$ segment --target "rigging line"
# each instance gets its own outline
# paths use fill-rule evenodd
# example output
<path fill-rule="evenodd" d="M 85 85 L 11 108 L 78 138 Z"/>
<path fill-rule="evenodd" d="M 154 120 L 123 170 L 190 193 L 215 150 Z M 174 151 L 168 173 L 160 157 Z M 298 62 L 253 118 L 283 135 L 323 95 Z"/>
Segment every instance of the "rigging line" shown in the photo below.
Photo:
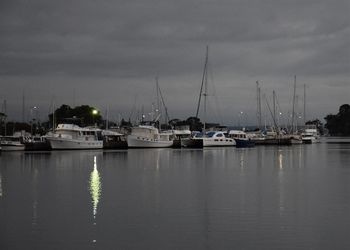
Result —
<path fill-rule="evenodd" d="M 215 89 L 214 79 L 213 70 L 210 63 L 209 61 L 208 66 L 209 74 L 210 78 L 212 85 L 211 83 L 213 90 L 213 94 L 216 106 L 216 111 L 215 113 L 219 116 L 217 117 L 221 124 L 223 124 L 223 120 L 222 116 L 220 103 L 218 97 L 216 93 L 216 87 Z"/>
<path fill-rule="evenodd" d="M 208 54 L 208 46 L 206 46 L 206 54 L 204 67 L 203 72 L 202 78 L 200 91 L 199 95 L 197 108 L 196 112 L 196 116 L 194 117 L 198 118 L 199 111 L 201 99 L 202 95 L 203 87 L 206 77 L 207 73 Z"/>
<path fill-rule="evenodd" d="M 270 112 L 270 114 L 271 116 L 276 129 L 277 129 L 277 124 L 275 118 L 273 117 L 273 113 L 268 102 L 266 95 L 264 96 L 265 98 L 266 104 L 268 108 L 268 109 Z"/>
<path fill-rule="evenodd" d="M 276 98 L 277 108 L 279 112 L 279 113 L 283 113 L 282 110 L 281 106 L 280 105 L 276 94 Z"/>
<path fill-rule="evenodd" d="M 137 99 L 137 95 L 135 95 L 134 103 L 132 108 L 131 111 L 130 115 L 129 116 L 129 121 L 131 121 L 131 119 L 135 111 L 136 107 Z"/>
<path fill-rule="evenodd" d="M 161 100 L 165 110 L 167 120 L 170 121 L 169 115 L 168 113 L 168 109 L 165 103 L 162 92 L 159 86 L 160 85 L 158 85 L 160 97 L 161 97 Z"/>

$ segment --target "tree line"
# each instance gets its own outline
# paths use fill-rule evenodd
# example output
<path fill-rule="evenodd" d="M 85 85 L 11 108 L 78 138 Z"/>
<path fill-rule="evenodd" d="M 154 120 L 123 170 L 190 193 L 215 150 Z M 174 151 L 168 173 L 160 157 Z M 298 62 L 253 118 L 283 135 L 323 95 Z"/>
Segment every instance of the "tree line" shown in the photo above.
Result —
<path fill-rule="evenodd" d="M 344 104 L 339 107 L 339 111 L 336 115 L 330 114 L 328 115 L 324 118 L 326 121 L 325 127 L 328 129 L 328 133 L 333 136 L 350 136 L 350 105 L 348 104 Z"/>

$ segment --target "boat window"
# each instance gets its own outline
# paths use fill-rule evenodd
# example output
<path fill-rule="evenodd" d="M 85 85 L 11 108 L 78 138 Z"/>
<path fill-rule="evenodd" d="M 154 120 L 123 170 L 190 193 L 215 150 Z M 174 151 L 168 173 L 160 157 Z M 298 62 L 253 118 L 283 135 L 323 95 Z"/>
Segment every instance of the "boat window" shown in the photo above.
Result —
<path fill-rule="evenodd" d="M 222 133 L 218 133 L 217 136 L 218 137 L 223 137 L 223 134 Z"/>
<path fill-rule="evenodd" d="M 214 132 L 208 132 L 206 133 L 207 137 L 214 137 L 212 136 L 216 133 Z"/>
<path fill-rule="evenodd" d="M 204 135 L 201 133 L 196 132 L 198 133 L 193 133 L 193 137 L 201 137 Z"/>

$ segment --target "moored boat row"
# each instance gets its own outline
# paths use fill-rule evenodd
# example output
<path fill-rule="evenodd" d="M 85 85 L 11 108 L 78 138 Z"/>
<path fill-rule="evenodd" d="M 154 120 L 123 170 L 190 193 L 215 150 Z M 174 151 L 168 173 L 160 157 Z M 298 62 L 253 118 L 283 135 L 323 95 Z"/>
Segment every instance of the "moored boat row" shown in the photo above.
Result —
<path fill-rule="evenodd" d="M 256 145 L 289 145 L 305 143 L 307 144 L 312 143 L 319 142 L 319 136 L 316 129 L 312 128 L 305 129 L 304 133 L 291 135 L 278 133 L 271 131 L 264 134 L 260 133 L 249 133 L 239 130 L 217 131 L 209 131 L 205 133 L 197 132 L 192 132 L 187 128 L 180 130 L 159 131 L 159 129 L 150 125 L 140 125 L 131 128 L 131 132 L 127 135 L 111 130 L 104 130 L 93 127 L 89 127 L 83 128 L 73 124 L 59 124 L 54 132 L 41 137 L 22 136 L 18 135 L 1 137 L 1 142 L 0 146 L 2 151 L 18 151 L 27 150 L 31 151 L 46 150 L 104 149 L 148 148 L 168 148 L 172 147 L 177 148 L 183 147 L 188 148 L 223 147 L 253 147 Z"/>

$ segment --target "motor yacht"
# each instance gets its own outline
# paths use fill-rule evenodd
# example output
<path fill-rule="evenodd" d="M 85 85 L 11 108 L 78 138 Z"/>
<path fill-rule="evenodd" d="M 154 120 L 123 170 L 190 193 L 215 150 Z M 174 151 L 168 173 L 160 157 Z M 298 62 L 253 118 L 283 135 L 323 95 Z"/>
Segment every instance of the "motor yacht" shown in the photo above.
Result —
<path fill-rule="evenodd" d="M 254 147 L 255 145 L 255 141 L 248 137 L 246 132 L 239 130 L 230 130 L 228 134 L 230 138 L 232 138 L 234 139 L 236 143 L 236 147 L 241 147 L 239 148 L 246 147 Z"/>
<path fill-rule="evenodd" d="M 46 137 L 49 142 L 52 149 L 103 149 L 103 141 L 100 129 L 96 128 L 83 128 L 73 124 L 58 124 L 57 128 L 53 134 Z"/>
<path fill-rule="evenodd" d="M 168 132 L 162 132 L 160 133 L 158 129 L 153 126 L 145 125 L 141 125 L 139 126 L 133 127 L 131 131 L 131 134 L 127 136 L 127 141 L 129 149 L 130 148 L 162 148 L 171 147 L 173 146 L 172 133 Z"/>

